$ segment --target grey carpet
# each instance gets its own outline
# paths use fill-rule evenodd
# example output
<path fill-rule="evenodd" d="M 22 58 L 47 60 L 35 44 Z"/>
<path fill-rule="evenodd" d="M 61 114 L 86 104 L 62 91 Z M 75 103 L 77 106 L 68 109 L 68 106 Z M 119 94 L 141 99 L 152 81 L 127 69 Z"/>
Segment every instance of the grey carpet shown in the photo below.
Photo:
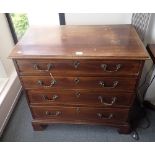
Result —
<path fill-rule="evenodd" d="M 117 129 L 104 126 L 81 125 L 76 125 L 58 124 L 54 124 L 49 126 L 43 131 L 33 131 L 31 124 L 31 115 L 27 105 L 25 96 L 26 95 L 22 94 L 19 100 L 14 112 L 11 117 L 7 126 L 0 140 L 2 141 L 11 142 L 29 142 L 38 141 L 65 142 L 112 142 L 110 141 L 117 142 L 131 142 L 136 140 L 132 139 L 130 135 L 128 135 L 118 134 Z M 150 119 L 151 123 L 151 126 L 147 129 L 138 129 L 140 140 L 138 141 L 155 141 L 155 112 L 153 111 L 148 111 L 148 115 Z"/>

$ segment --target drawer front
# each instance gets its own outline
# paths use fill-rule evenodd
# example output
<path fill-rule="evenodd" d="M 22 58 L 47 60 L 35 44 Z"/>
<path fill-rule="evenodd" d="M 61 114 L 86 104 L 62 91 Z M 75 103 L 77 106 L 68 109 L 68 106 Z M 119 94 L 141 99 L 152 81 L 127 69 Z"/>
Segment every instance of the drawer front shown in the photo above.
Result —
<path fill-rule="evenodd" d="M 136 81 L 135 79 L 131 78 L 126 78 L 110 77 L 112 78 L 104 77 L 53 77 L 55 78 L 48 76 L 22 76 L 21 79 L 23 84 L 26 89 L 91 89 L 110 90 L 108 91 L 114 90 L 132 91 L 135 89 Z"/>
<path fill-rule="evenodd" d="M 128 115 L 128 109 L 124 109 L 122 110 L 110 108 L 111 109 L 95 108 L 87 108 L 79 107 L 61 107 L 57 106 L 53 107 L 36 106 L 32 106 L 34 107 L 31 107 L 31 110 L 35 119 L 49 119 L 66 120 L 74 120 L 72 119 L 79 120 L 90 120 L 100 122 L 104 121 L 102 122 L 121 121 L 127 121 Z"/>
<path fill-rule="evenodd" d="M 49 106 L 50 105 L 56 106 L 59 105 L 72 105 L 76 106 L 78 105 L 91 106 L 110 107 L 120 107 L 131 106 L 134 96 L 132 93 L 108 93 L 99 91 L 95 92 L 91 91 L 60 91 L 47 91 L 33 90 L 29 90 L 27 91 L 29 98 L 30 102 L 32 105 L 36 105 L 36 104 Z"/>
<path fill-rule="evenodd" d="M 74 108 L 70 107 L 71 108 L 66 108 L 59 106 L 52 107 L 48 106 L 48 107 L 41 106 L 35 107 L 37 106 L 33 107 L 35 106 L 31 107 L 31 110 L 34 118 L 37 119 L 59 119 L 57 120 L 62 119 L 72 119 L 70 118 L 74 119 L 77 118 L 76 114 L 76 110 L 78 109 Z"/>
<path fill-rule="evenodd" d="M 79 108 L 79 110 L 80 116 L 79 116 L 81 119 L 90 120 L 98 122 L 107 121 L 107 122 L 116 121 L 127 121 L 128 117 L 129 111 L 128 109 L 122 109 L 124 110 L 109 108 L 111 109 L 95 108 Z"/>
<path fill-rule="evenodd" d="M 19 72 L 22 74 L 27 74 L 32 75 L 30 74 L 45 75 L 49 75 L 49 73 L 52 73 L 54 75 L 70 75 L 75 76 L 80 74 L 82 76 L 95 76 L 99 75 L 110 76 L 127 76 L 131 75 L 136 76 L 139 74 L 140 64 L 141 64 L 140 61 L 119 61 L 115 60 L 111 61 L 93 60 L 17 60 L 17 64 L 19 69 Z"/>

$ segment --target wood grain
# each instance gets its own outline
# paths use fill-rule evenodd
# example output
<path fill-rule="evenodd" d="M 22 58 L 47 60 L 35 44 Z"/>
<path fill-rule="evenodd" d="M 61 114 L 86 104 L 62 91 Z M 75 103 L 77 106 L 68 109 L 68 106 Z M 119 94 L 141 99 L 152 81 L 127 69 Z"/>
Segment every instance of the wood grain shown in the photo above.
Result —
<path fill-rule="evenodd" d="M 10 58 L 16 58 L 21 59 L 25 58 L 34 59 L 32 58 L 38 59 L 42 58 L 51 59 L 68 59 L 83 59 L 87 58 L 94 59 L 106 59 L 104 60 L 111 59 L 147 59 L 148 55 L 145 49 L 134 28 L 132 25 L 114 25 L 112 26 L 68 26 L 42 27 L 30 27 L 25 35 L 21 40 L 15 47 L 10 55 Z M 78 54 L 78 52 L 82 52 L 82 54 Z"/>

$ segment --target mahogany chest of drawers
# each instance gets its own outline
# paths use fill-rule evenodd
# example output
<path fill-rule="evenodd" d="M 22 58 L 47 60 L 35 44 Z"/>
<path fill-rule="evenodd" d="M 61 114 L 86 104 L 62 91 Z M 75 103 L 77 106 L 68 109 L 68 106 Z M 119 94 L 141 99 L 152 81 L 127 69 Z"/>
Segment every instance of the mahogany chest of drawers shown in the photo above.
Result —
<path fill-rule="evenodd" d="M 112 126 L 118 128 L 120 133 L 128 133 L 130 130 L 130 119 L 129 114 L 136 95 L 136 91 L 141 74 L 144 62 L 148 57 L 147 53 L 134 28 L 130 25 L 116 25 L 114 26 L 74 26 L 44 27 L 36 27 L 30 28 L 22 39 L 14 48 L 10 56 L 13 60 L 22 85 L 27 97 L 28 104 L 33 118 L 32 123 L 34 130 L 42 130 L 46 125 L 54 123 L 92 124 L 98 124 Z"/>

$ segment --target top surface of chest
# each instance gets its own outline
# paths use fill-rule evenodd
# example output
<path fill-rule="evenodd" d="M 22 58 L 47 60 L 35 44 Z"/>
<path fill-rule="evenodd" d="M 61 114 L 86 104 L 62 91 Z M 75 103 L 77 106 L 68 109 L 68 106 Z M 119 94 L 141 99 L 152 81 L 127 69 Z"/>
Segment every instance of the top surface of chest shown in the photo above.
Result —
<path fill-rule="evenodd" d="M 16 59 L 25 58 L 30 58 L 28 59 L 34 58 L 39 59 L 43 58 L 48 59 L 89 59 L 144 59 L 148 58 L 148 55 L 134 28 L 130 25 L 115 25 L 111 26 L 67 26 L 45 27 L 33 27 L 29 28 L 25 35 L 21 40 L 14 48 L 11 54 L 10 53 L 10 58 L 18 58 Z"/>

